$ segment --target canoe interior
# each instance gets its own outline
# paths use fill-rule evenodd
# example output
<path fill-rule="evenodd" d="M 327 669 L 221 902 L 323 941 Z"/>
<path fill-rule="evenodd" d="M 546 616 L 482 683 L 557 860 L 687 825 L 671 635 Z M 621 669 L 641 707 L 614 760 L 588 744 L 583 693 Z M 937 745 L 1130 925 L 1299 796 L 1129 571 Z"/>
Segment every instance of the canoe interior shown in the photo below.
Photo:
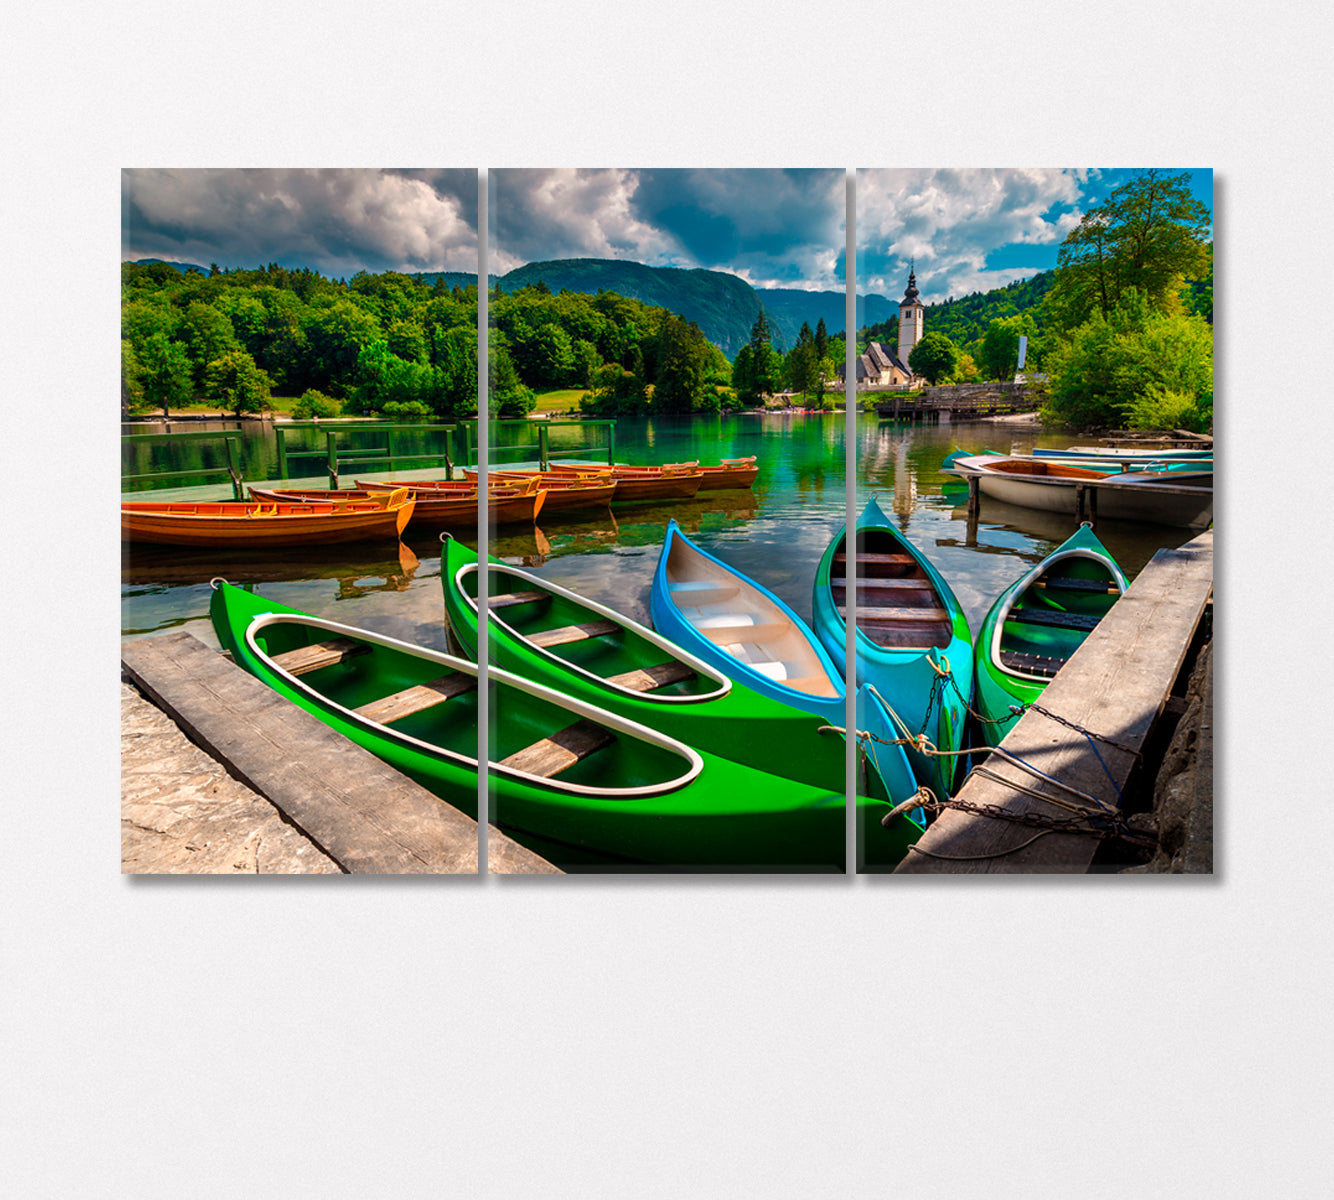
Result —
<path fill-rule="evenodd" d="M 534 582 L 493 566 L 487 579 L 491 613 L 522 638 L 542 647 L 554 656 L 602 679 L 613 679 L 650 697 L 691 696 L 717 693 L 717 681 L 702 676 L 639 634 L 568 598 L 539 589 Z M 468 570 L 460 576 L 465 595 L 476 601 L 480 576 Z M 653 678 L 625 681 L 621 677 L 649 668 Z"/>
<path fill-rule="evenodd" d="M 254 633 L 257 645 L 322 697 L 343 708 L 355 710 L 394 733 L 475 761 L 478 747 L 478 691 L 474 675 L 451 671 L 436 660 L 405 650 L 347 637 L 293 619 L 265 625 Z M 492 681 L 489 691 L 492 712 L 502 716 L 490 724 L 488 751 L 491 764 L 507 764 L 545 777 L 560 785 L 579 785 L 601 789 L 670 786 L 681 774 L 681 758 L 670 750 L 607 729 L 541 697 Z"/>
<path fill-rule="evenodd" d="M 858 529 L 855 539 L 856 554 L 855 577 L 858 629 L 876 645 L 897 649 L 948 648 L 954 635 L 948 610 L 926 570 L 901 538 L 888 528 Z M 846 620 L 847 594 L 846 535 L 833 555 L 830 570 L 830 589 L 838 611 Z"/>
<path fill-rule="evenodd" d="M 1120 596 L 1119 586 L 1107 565 L 1094 557 L 1079 555 L 1059 558 L 1015 600 L 1006 614 L 999 636 L 999 665 L 1019 675 L 1051 677 L 1075 651 Z"/>
<path fill-rule="evenodd" d="M 802 631 L 794 626 L 788 615 L 761 592 L 746 585 L 739 577 L 690 547 L 682 537 L 673 537 L 665 573 L 670 596 L 684 618 L 699 635 L 760 674 L 787 687 L 815 696 L 830 697 L 839 695 L 818 654 Z"/>
<path fill-rule="evenodd" d="M 987 469 L 997 473 L 1057 478 L 1100 480 L 1106 478 L 1105 472 L 1038 459 L 1011 459 L 991 460 L 985 464 Z"/>

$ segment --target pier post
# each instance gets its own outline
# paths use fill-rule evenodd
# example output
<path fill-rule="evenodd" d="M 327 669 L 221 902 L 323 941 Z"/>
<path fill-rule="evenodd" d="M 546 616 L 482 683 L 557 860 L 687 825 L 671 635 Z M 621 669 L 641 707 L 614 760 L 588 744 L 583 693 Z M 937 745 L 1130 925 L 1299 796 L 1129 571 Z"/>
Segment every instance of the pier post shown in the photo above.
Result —
<path fill-rule="evenodd" d="M 549 431 L 545 425 L 539 424 L 538 429 L 539 470 L 545 471 L 549 470 Z"/>

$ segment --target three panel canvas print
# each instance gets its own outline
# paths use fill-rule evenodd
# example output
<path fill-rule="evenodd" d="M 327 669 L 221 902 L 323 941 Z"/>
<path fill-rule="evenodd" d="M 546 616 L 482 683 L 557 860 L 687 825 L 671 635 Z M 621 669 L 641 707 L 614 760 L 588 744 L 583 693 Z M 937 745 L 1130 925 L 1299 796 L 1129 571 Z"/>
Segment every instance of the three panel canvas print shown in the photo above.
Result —
<path fill-rule="evenodd" d="M 638 873 L 1207 872 L 1212 870 L 1212 173 L 1207 170 L 723 169 L 125 170 L 122 182 L 122 870 L 128 873 Z"/>

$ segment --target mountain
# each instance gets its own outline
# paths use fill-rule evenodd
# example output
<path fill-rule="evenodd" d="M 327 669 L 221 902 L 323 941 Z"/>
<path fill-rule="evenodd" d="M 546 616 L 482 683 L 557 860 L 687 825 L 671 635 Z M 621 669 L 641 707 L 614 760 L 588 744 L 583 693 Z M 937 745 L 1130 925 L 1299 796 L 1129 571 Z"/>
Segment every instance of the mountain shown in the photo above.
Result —
<path fill-rule="evenodd" d="M 133 261 L 132 265 L 148 265 L 161 264 L 169 266 L 177 270 L 183 274 L 191 272 L 196 272 L 207 275 L 210 270 L 197 264 L 154 258 L 146 258 Z"/>

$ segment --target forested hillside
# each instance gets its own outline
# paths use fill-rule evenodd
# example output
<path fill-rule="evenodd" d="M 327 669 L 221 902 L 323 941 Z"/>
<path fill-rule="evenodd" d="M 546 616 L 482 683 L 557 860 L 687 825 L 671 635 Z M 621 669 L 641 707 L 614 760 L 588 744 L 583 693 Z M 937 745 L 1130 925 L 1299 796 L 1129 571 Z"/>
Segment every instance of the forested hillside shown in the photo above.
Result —
<path fill-rule="evenodd" d="M 419 277 L 390 272 L 334 281 L 312 271 L 269 266 L 253 270 L 182 271 L 167 263 L 122 264 L 122 410 L 171 410 L 202 399 L 239 413 L 261 411 L 274 394 L 301 398 L 297 415 L 367 414 L 452 419 L 475 415 L 477 386 L 476 286 L 449 286 L 450 276 Z M 725 401 L 730 372 L 726 359 L 692 324 L 663 309 L 610 292 L 554 295 L 544 284 L 490 296 L 490 395 L 493 414 L 522 416 L 534 406 L 533 388 L 589 387 L 603 408 L 673 412 L 717 407 Z"/>

